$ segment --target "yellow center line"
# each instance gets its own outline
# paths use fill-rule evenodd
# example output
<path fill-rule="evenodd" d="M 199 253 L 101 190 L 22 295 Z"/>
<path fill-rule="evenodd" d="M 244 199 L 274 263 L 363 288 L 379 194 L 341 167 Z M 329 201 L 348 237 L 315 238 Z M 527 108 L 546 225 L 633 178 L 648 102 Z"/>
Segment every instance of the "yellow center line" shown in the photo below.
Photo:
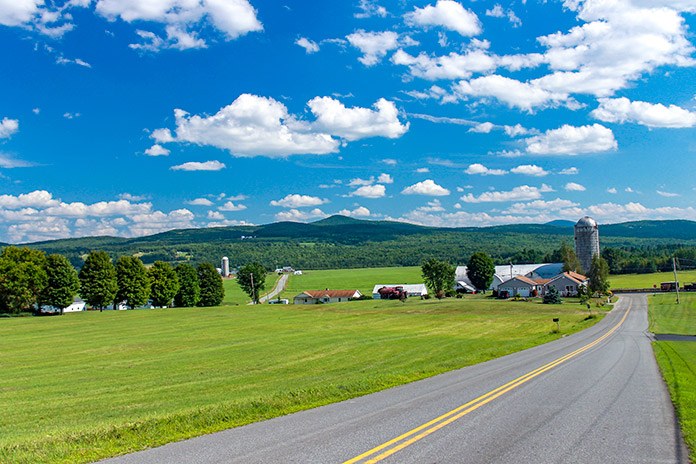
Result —
<path fill-rule="evenodd" d="M 631 304 L 620 321 L 604 335 L 590 343 L 572 352 L 515 379 L 483 395 L 436 418 L 372 449 L 343 463 L 344 464 L 353 464 L 377 453 L 403 440 L 400 444 L 365 462 L 365 464 L 372 464 L 380 461 L 464 416 L 539 375 L 559 365 L 602 342 L 617 330 L 627 318 L 632 306 Z M 404 440 L 412 436 L 412 438 Z"/>

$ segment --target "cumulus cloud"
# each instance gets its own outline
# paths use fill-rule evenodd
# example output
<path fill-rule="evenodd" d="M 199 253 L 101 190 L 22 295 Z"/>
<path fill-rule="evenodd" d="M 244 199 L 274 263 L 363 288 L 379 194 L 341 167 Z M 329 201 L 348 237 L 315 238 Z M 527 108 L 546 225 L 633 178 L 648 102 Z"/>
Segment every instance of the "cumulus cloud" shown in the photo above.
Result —
<path fill-rule="evenodd" d="M 557 129 L 549 130 L 543 134 L 526 139 L 528 153 L 540 155 L 575 155 L 589 153 L 597 153 L 617 149 L 617 143 L 611 130 L 599 124 L 590 125 L 577 127 L 568 125 L 564 125 Z"/>
<path fill-rule="evenodd" d="M 544 192 L 547 188 L 541 188 L 525 185 L 518 186 L 509 191 L 495 191 L 485 192 L 477 196 L 471 194 L 467 194 L 461 197 L 461 201 L 468 203 L 499 202 L 533 200 L 541 198 L 543 190 Z"/>
<path fill-rule="evenodd" d="M 17 132 L 19 127 L 18 120 L 12 119 L 5 117 L 0 122 L 0 138 L 8 138 L 13 134 Z"/>
<path fill-rule="evenodd" d="M 531 112 L 536 107 L 554 107 L 569 101 L 569 93 L 549 91 L 534 85 L 499 75 L 494 74 L 480 77 L 469 81 L 461 81 L 454 85 L 454 94 L 462 99 L 469 97 L 491 97 L 496 99 L 510 107 L 514 107 Z"/>
<path fill-rule="evenodd" d="M 404 17 L 406 23 L 412 26 L 421 27 L 439 26 L 449 30 L 457 32 L 463 36 L 469 37 L 478 35 L 482 31 L 480 22 L 475 13 L 463 7 L 460 3 L 450 0 L 438 0 L 435 6 L 429 5 L 423 8 L 416 7 L 413 12 L 407 13 Z"/>
<path fill-rule="evenodd" d="M 339 101 L 330 97 L 316 97 L 308 102 L 309 108 L 317 118 L 313 126 L 318 129 L 350 141 L 371 137 L 380 136 L 391 138 L 397 138 L 404 134 L 409 128 L 409 123 L 403 124 L 398 119 L 398 111 L 394 103 L 381 98 L 373 105 L 374 109 L 358 107 L 347 108 Z"/>
<path fill-rule="evenodd" d="M 512 173 L 533 176 L 539 177 L 548 175 L 548 172 L 541 167 L 536 165 L 520 165 L 515 167 L 510 170 Z"/>
<path fill-rule="evenodd" d="M 165 148 L 158 144 L 154 144 L 153 146 L 147 149 L 146 149 L 144 153 L 149 156 L 167 156 L 170 154 L 170 150 L 166 148 Z"/>
<path fill-rule="evenodd" d="M 377 182 L 379 183 L 386 184 L 392 184 L 394 181 L 392 177 L 389 174 L 383 173 L 378 176 Z"/>
<path fill-rule="evenodd" d="M 379 184 L 372 185 L 363 185 L 346 196 L 357 196 L 365 198 L 380 198 L 385 196 L 386 192 L 386 186 Z"/>
<path fill-rule="evenodd" d="M 415 172 L 418 173 L 428 173 L 430 172 L 429 168 L 425 167 L 420 167 L 422 168 L 417 168 Z"/>
<path fill-rule="evenodd" d="M 679 128 L 695 127 L 696 123 L 696 113 L 687 110 L 675 105 L 666 106 L 662 104 L 653 104 L 641 101 L 631 101 L 624 97 L 612 99 L 606 98 L 599 99 L 600 104 L 598 108 L 592 111 L 591 115 L 597 119 L 607 122 L 633 122 L 650 127 Z"/>
<path fill-rule="evenodd" d="M 215 160 L 216 161 L 196 162 L 188 162 L 170 167 L 171 170 L 192 171 L 218 171 L 223 169 L 226 167 L 225 164 Z"/>
<path fill-rule="evenodd" d="M 559 170 L 559 174 L 564 175 L 575 175 L 579 173 L 579 170 L 575 167 L 571 167 L 569 168 L 565 168 L 560 171 Z"/>
<path fill-rule="evenodd" d="M 401 46 L 407 46 L 419 44 L 408 36 L 400 37 L 398 33 L 391 31 L 371 32 L 367 32 L 363 30 L 359 30 L 345 37 L 351 45 L 359 50 L 364 55 L 358 60 L 366 66 L 372 66 L 378 63 L 389 51 L 394 50 Z"/>
<path fill-rule="evenodd" d="M 574 208 L 579 206 L 579 204 L 565 199 L 556 198 L 555 200 L 546 201 L 544 200 L 536 200 L 524 203 L 522 202 L 511 205 L 507 210 L 503 211 L 504 214 L 534 214 L 540 211 L 556 211 L 569 208 Z"/>
<path fill-rule="evenodd" d="M 474 73 L 482 73 L 493 71 L 497 65 L 495 59 L 484 50 L 476 49 L 470 50 L 462 54 L 452 52 L 448 55 L 435 57 L 422 52 L 417 56 L 413 56 L 400 49 L 391 58 L 392 63 L 408 67 L 412 76 L 429 80 L 450 79 L 467 79 Z M 439 92 L 433 88 L 434 92 L 426 97 L 437 97 Z"/>
<path fill-rule="evenodd" d="M 507 171 L 499 169 L 490 169 L 483 165 L 479 163 L 475 163 L 468 166 L 468 167 L 464 172 L 470 175 L 494 175 L 498 176 L 507 174 Z"/>
<path fill-rule="evenodd" d="M 327 200 L 322 199 L 318 197 L 314 197 L 309 195 L 293 194 L 289 194 L 283 198 L 279 200 L 272 200 L 270 203 L 271 206 L 279 206 L 283 207 L 294 208 L 310 206 L 315 206 L 327 203 Z"/>
<path fill-rule="evenodd" d="M 231 201 L 228 201 L 218 208 L 221 211 L 239 211 L 244 210 L 247 208 L 245 205 L 237 203 L 238 204 L 236 204 Z"/>
<path fill-rule="evenodd" d="M 426 206 L 423 206 L 416 208 L 416 211 L 421 212 L 438 212 L 445 211 L 445 209 L 442 205 L 439 199 L 435 199 L 432 201 L 428 202 Z"/>
<path fill-rule="evenodd" d="M 319 45 L 315 42 L 311 40 L 304 37 L 299 37 L 295 42 L 295 44 L 305 49 L 306 53 L 310 54 L 315 53 L 319 51 Z"/>
<path fill-rule="evenodd" d="M 358 6 L 359 12 L 354 14 L 354 17 L 361 19 L 368 18 L 373 16 L 386 17 L 388 13 L 386 9 L 382 6 L 378 5 L 376 1 L 372 0 L 360 0 Z"/>
<path fill-rule="evenodd" d="M 446 196 L 450 194 L 449 190 L 437 184 L 431 179 L 427 179 L 427 180 L 419 182 L 403 189 L 401 193 L 405 195 L 412 195 L 414 194 L 432 196 Z"/>
<path fill-rule="evenodd" d="M 197 198 L 197 199 L 186 201 L 187 204 L 197 206 L 212 206 L 214 203 L 210 200 L 206 198 Z"/>
<path fill-rule="evenodd" d="M 341 215 L 351 217 L 367 217 L 371 215 L 370 209 L 360 206 L 352 210 L 344 209 L 339 211 L 338 214 Z"/>
<path fill-rule="evenodd" d="M 617 193 L 617 189 L 615 188 L 607 188 L 607 190 L 606 191 L 611 194 L 615 194 Z"/>
<path fill-rule="evenodd" d="M 316 208 L 308 212 L 306 211 L 301 211 L 296 209 L 292 209 L 285 211 L 280 212 L 275 215 L 275 219 L 279 221 L 305 222 L 310 219 L 317 218 L 324 218 L 329 216 L 321 210 Z"/>
<path fill-rule="evenodd" d="M 583 185 L 576 183 L 572 182 L 565 184 L 565 190 L 568 191 L 586 191 L 586 189 Z"/>

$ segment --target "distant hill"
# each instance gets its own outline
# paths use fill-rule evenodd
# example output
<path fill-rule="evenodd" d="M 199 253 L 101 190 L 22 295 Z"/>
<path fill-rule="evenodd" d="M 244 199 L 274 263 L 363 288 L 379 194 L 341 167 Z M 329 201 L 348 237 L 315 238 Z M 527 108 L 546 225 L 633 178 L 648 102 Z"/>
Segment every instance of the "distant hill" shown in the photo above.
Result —
<path fill-rule="evenodd" d="M 159 259 L 173 263 L 184 262 L 195 264 L 205 261 L 219 263 L 222 256 L 229 256 L 231 267 L 257 260 L 269 268 L 287 265 L 305 269 L 370 267 L 420 264 L 426 258 L 433 257 L 463 264 L 474 251 L 485 251 L 497 261 L 503 262 L 524 249 L 533 250 L 543 255 L 557 249 L 561 242 L 573 243 L 572 221 L 555 221 L 545 224 L 520 224 L 483 227 L 462 227 L 458 228 L 428 227 L 392 221 L 377 221 L 357 219 L 336 215 L 311 223 L 281 222 L 255 226 L 240 226 L 174 230 L 148 236 L 132 238 L 112 237 L 86 237 L 39 242 L 27 245 L 51 253 L 61 253 L 68 257 L 75 266 L 81 266 L 84 257 L 90 250 L 103 250 L 115 257 L 122 255 L 137 255 L 147 264 Z M 640 221 L 617 224 L 600 225 L 600 242 L 604 246 L 652 247 L 658 245 L 696 245 L 696 222 L 683 220 L 669 221 Z"/>

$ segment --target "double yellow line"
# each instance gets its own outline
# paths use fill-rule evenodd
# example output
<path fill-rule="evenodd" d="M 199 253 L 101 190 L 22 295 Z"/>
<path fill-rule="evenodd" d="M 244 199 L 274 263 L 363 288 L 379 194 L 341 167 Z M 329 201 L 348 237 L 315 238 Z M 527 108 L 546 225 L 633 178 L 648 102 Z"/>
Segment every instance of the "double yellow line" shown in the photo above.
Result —
<path fill-rule="evenodd" d="M 485 394 L 432 420 L 370 450 L 343 463 L 344 464 L 352 464 L 361 461 L 365 464 L 377 463 L 464 416 L 543 373 L 590 349 L 603 341 L 616 331 L 626 319 L 631 309 L 631 304 L 621 320 L 605 334 L 592 342 L 568 354 L 532 371 Z M 368 460 L 362 461 L 380 452 L 382 452 Z"/>

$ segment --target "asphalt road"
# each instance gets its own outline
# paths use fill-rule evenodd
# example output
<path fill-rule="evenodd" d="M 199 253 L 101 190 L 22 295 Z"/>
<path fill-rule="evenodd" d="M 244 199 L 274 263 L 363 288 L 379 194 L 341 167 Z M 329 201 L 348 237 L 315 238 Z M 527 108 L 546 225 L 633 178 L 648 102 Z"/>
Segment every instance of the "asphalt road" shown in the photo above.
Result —
<path fill-rule="evenodd" d="M 285 273 L 280 277 L 273 290 L 267 294 L 259 298 L 259 303 L 264 303 L 269 300 L 274 298 L 284 290 L 286 284 L 290 274 Z M 248 305 L 252 305 L 251 301 Z"/>
<path fill-rule="evenodd" d="M 346 462 L 431 463 L 665 463 L 688 462 L 688 457 L 667 391 L 661 379 L 653 354 L 647 327 L 647 301 L 644 295 L 622 296 L 614 310 L 592 328 L 557 341 L 484 363 L 359 398 L 108 460 L 111 464 L 142 463 L 340 463 Z"/>

